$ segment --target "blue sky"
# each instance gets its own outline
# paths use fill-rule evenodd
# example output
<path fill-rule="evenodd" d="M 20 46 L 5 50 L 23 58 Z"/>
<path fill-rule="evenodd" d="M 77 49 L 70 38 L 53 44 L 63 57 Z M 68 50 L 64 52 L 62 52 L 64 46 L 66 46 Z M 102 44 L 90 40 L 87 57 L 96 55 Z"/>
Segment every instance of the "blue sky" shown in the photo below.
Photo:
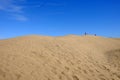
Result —
<path fill-rule="evenodd" d="M 43 35 L 54 36 L 61 36 L 71 34 L 81 35 L 85 33 L 83 32 L 86 32 L 90 34 L 96 34 L 100 36 L 111 37 L 120 37 L 120 0 L 0 0 L 0 39 L 8 38 L 33 34 Z"/>

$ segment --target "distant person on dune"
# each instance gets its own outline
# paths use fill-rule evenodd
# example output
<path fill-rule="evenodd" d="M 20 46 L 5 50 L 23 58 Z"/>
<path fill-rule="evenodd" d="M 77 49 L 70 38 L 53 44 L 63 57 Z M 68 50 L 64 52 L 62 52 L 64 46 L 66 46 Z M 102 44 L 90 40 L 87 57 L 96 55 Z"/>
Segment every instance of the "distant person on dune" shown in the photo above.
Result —
<path fill-rule="evenodd" d="M 84 35 L 86 36 L 87 34 L 85 31 Z"/>

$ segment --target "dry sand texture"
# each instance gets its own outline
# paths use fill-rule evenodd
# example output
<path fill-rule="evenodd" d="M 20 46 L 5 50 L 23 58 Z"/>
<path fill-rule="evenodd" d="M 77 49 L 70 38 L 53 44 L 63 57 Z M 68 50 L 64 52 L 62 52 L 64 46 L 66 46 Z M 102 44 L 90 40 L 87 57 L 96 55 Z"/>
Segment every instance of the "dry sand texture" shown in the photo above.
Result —
<path fill-rule="evenodd" d="M 120 39 L 108 38 L 101 37 L 95 36 L 82 36 L 68 35 L 70 36 L 57 37 L 37 36 L 27 36 L 15 38 L 4 40 L 0 40 L 0 80 L 120 80 Z"/>

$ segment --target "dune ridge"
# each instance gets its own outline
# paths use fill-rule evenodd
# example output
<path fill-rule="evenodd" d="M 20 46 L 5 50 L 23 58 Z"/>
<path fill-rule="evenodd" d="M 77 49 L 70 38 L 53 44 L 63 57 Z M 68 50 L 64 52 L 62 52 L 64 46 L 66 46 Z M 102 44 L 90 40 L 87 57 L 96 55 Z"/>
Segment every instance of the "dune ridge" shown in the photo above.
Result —
<path fill-rule="evenodd" d="M 89 36 L 91 35 L 84 36 L 80 36 L 72 35 L 57 37 L 44 36 L 30 35 L 31 36 L 26 36 L 9 39 L 4 40 L 0 40 L 0 80 L 120 80 L 120 39 L 112 38 L 108 38 L 96 36 Z"/>

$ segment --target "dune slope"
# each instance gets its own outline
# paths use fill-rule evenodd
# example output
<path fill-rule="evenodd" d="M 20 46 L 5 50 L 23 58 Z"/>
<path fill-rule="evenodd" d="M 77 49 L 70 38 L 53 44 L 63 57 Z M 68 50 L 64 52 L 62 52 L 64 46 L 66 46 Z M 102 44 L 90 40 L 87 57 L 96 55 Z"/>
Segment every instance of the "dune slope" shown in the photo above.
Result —
<path fill-rule="evenodd" d="M 120 39 L 108 38 L 101 37 L 95 36 L 80 36 L 71 35 L 67 36 L 59 37 L 37 36 L 27 36 L 9 39 L 4 40 L 0 40 L 0 80 L 120 80 Z"/>

